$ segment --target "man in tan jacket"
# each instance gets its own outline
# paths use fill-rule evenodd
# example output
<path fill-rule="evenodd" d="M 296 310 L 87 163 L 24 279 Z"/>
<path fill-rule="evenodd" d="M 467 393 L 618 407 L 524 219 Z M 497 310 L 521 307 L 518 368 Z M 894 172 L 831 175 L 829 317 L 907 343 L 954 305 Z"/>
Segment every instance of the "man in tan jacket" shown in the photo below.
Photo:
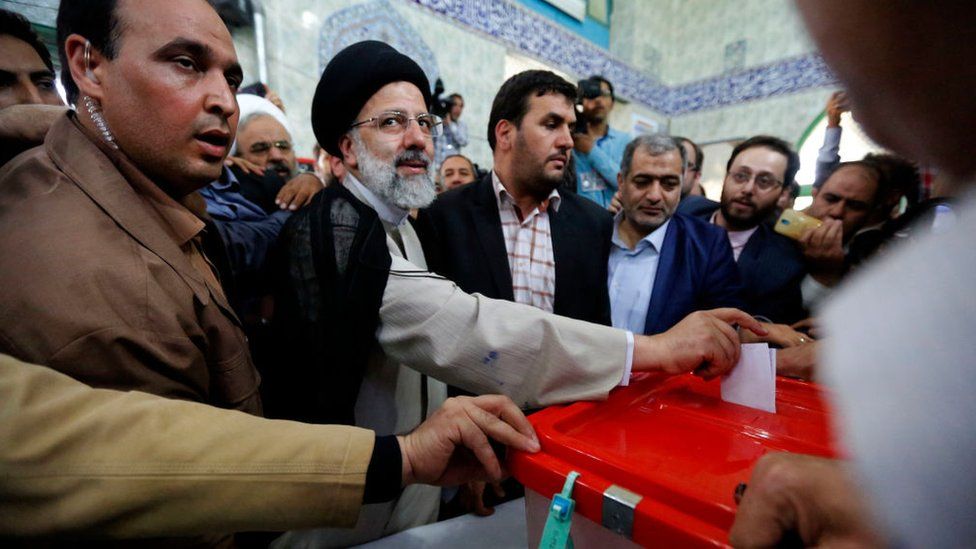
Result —
<path fill-rule="evenodd" d="M 258 418 L 248 414 L 134 392 L 93 389 L 51 369 L 0 355 L 0 456 L 0 540 L 5 536 L 69 536 L 139 538 L 257 530 L 278 530 L 316 526 L 352 526 L 362 503 L 394 498 L 402 486 L 415 483 L 449 485 L 468 478 L 500 478 L 502 471 L 485 435 L 526 452 L 540 448 L 530 425 L 511 401 L 501 395 L 451 400 L 413 433 L 385 442 L 370 431 L 354 427 L 304 424 Z"/>
<path fill-rule="evenodd" d="M 259 377 L 251 361 L 239 322 L 201 248 L 205 227 L 193 191 L 218 177 L 238 120 L 234 89 L 242 77 L 230 36 L 215 12 L 204 1 L 184 0 L 177 3 L 133 3 L 119 1 L 112 19 L 124 21 L 125 33 L 101 32 L 86 11 L 98 8 L 86 2 L 62 2 L 59 13 L 65 85 L 70 99 L 79 108 L 60 119 L 47 134 L 45 144 L 13 159 L 0 170 L 0 350 L 31 362 L 49 366 L 98 387 L 133 389 L 260 414 Z"/>

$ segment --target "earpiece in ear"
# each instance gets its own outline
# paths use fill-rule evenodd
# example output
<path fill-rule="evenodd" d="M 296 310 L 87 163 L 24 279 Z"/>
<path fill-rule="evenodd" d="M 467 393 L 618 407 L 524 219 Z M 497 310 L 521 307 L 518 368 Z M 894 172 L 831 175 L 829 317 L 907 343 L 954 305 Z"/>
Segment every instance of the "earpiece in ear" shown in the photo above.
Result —
<path fill-rule="evenodd" d="M 96 77 L 91 69 L 90 57 L 91 45 L 90 41 L 86 40 L 84 52 L 84 57 L 85 71 L 86 77 L 93 81 L 95 84 L 99 83 L 98 78 Z"/>

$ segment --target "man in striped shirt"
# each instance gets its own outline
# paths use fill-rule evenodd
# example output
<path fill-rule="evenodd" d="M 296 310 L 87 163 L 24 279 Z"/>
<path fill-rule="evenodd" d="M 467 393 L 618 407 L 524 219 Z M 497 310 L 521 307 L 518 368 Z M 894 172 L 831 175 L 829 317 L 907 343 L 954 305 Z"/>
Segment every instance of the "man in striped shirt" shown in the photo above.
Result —
<path fill-rule="evenodd" d="M 549 71 L 527 71 L 512 77 L 501 87 L 493 103 L 487 136 L 493 151 L 494 166 L 491 173 L 475 183 L 441 195 L 421 216 L 421 225 L 428 234 L 422 234 L 430 266 L 455 282 L 465 291 L 526 304 L 561 315 L 609 325 L 609 301 L 605 280 L 612 228 L 611 218 L 605 210 L 573 193 L 558 192 L 574 145 L 569 129 L 575 120 L 575 86 Z"/>

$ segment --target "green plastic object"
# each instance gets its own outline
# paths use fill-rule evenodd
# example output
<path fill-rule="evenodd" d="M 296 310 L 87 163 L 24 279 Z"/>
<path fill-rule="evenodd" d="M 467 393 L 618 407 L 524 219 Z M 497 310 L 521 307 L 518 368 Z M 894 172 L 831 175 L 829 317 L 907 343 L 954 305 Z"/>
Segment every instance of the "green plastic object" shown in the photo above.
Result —
<path fill-rule="evenodd" d="M 573 545 L 570 535 L 575 502 L 571 497 L 576 479 L 580 476 L 578 472 L 572 470 L 567 477 L 561 493 L 555 494 L 551 502 L 547 519 L 543 531 L 539 547 L 541 549 L 572 549 Z"/>

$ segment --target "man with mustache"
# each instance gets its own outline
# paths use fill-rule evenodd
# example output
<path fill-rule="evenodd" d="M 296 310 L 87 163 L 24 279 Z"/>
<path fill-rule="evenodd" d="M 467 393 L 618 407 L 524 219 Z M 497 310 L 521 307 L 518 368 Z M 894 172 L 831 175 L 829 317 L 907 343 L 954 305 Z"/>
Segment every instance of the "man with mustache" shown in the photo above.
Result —
<path fill-rule="evenodd" d="M 253 110 L 241 120 L 237 140 L 231 154 L 239 156 L 265 170 L 273 171 L 285 181 L 294 176 L 297 169 L 296 159 L 291 132 L 285 124 L 284 114 L 271 104 L 262 110 Z M 242 113 L 244 113 L 244 100 L 257 102 L 245 95 L 240 98 Z M 274 107 L 275 111 L 269 109 Z"/>
<path fill-rule="evenodd" d="M 311 421 L 353 423 L 387 435 L 411 430 L 445 398 L 447 383 L 477 394 L 503 393 L 525 409 L 574 400 L 604 398 L 613 387 L 630 382 L 630 371 L 698 372 L 708 376 L 728 370 L 738 358 L 738 337 L 730 322 L 763 332 L 756 322 L 740 311 L 726 309 L 693 315 L 662 336 L 647 337 L 546 313 L 534 307 L 464 293 L 455 284 L 426 270 L 426 258 L 409 216 L 409 209 L 427 207 L 437 195 L 430 173 L 434 137 L 440 132 L 440 120 L 429 112 L 431 85 L 417 63 L 380 41 L 355 43 L 337 54 L 323 72 L 312 104 L 312 124 L 319 144 L 342 162 L 342 184 L 329 186 L 289 220 L 282 234 L 274 321 L 280 336 L 281 360 L 264 374 L 268 414 Z M 432 487 L 411 486 L 392 504 L 366 507 L 356 530 L 289 534 L 282 544 L 350 545 L 437 519 L 440 491 Z M 554 102 L 540 120 L 533 120 L 534 131 L 552 136 L 536 143 L 563 144 L 544 155 L 544 170 L 559 176 L 568 158 L 571 114 L 560 114 L 565 99 L 544 89 L 533 96 Z M 496 124 L 497 145 L 515 146 L 518 123 L 507 119 Z"/>
<path fill-rule="evenodd" d="M 229 169 L 240 184 L 240 195 L 270 214 L 283 210 L 293 211 L 305 205 L 323 187 L 322 180 L 312 175 L 298 172 L 291 127 L 283 110 L 264 97 L 240 92 L 237 97 L 240 110 L 240 122 L 238 134 L 227 162 Z"/>
<path fill-rule="evenodd" d="M 205 238 L 215 238 L 213 231 L 204 231 L 204 204 L 195 191 L 219 176 L 238 121 L 234 92 L 242 76 L 230 36 L 219 17 L 204 1 L 180 0 L 180 6 L 119 2 L 62 2 L 58 16 L 59 50 L 67 99 L 78 107 L 52 126 L 43 144 L 5 164 L 0 178 L 0 349 L 18 358 L 57 369 L 94 386 L 135 390 L 260 413 L 259 377 L 250 359 L 240 324 L 202 250 Z M 185 11 L 193 25 L 174 15 Z"/>
<path fill-rule="evenodd" d="M 433 270 L 456 282 L 464 291 L 531 305 L 563 316 L 610 325 L 610 308 L 605 284 L 612 220 L 604 209 L 574 193 L 558 192 L 574 144 L 570 133 L 549 130 L 553 124 L 571 124 L 574 120 L 575 86 L 549 71 L 533 70 L 515 75 L 502 85 L 494 100 L 489 120 L 489 143 L 493 149 L 494 169 L 476 183 L 442 195 L 420 215 L 421 226 L 430 231 L 422 238 Z"/>
<path fill-rule="evenodd" d="M 788 195 L 800 163 L 797 153 L 783 140 L 768 136 L 755 136 L 737 145 L 729 158 L 720 204 L 702 197 L 686 197 L 678 207 L 678 212 L 700 218 L 726 230 L 742 281 L 746 310 L 752 314 L 764 316 L 775 323 L 793 324 L 805 317 L 800 287 L 805 271 L 802 255 L 790 240 L 774 232 L 766 222 L 777 207 L 777 202 L 784 193 Z"/>
<path fill-rule="evenodd" d="M 686 164 L 685 150 L 674 138 L 662 135 L 636 137 L 625 149 L 618 178 L 622 208 L 616 215 L 609 261 L 608 280 L 613 325 L 635 333 L 656 334 L 666 331 L 691 312 L 718 307 L 738 307 L 742 305 L 740 280 L 729 243 L 722 231 L 698 219 L 674 213 L 681 198 L 683 172 Z"/>
<path fill-rule="evenodd" d="M 440 181 L 439 182 L 439 192 L 443 192 L 475 181 L 478 173 L 472 161 L 464 155 L 459 154 L 455 154 L 445 158 L 441 164 L 439 170 Z"/>
<path fill-rule="evenodd" d="M 822 221 L 822 226 L 806 230 L 798 242 L 806 263 L 808 273 L 801 284 L 805 306 L 811 309 L 820 305 L 848 273 L 850 265 L 848 254 L 853 238 L 873 220 L 887 218 L 892 206 L 887 200 L 890 193 L 890 172 L 876 161 L 867 158 L 863 160 L 838 164 L 820 187 L 806 213 Z"/>

